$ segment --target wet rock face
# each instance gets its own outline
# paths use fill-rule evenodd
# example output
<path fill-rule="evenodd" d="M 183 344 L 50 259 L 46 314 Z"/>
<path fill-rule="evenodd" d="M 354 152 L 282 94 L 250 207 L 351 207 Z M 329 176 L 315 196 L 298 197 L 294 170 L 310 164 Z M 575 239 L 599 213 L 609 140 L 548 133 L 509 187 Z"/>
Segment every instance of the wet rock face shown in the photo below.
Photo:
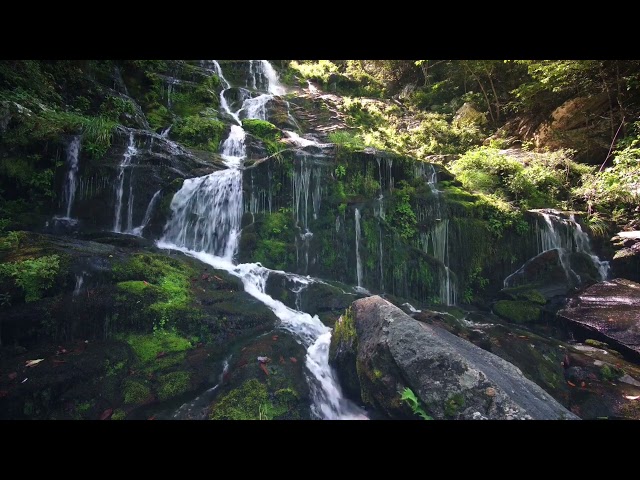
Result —
<path fill-rule="evenodd" d="M 640 284 L 621 278 L 594 284 L 579 294 L 572 297 L 569 301 L 566 308 L 558 312 L 558 316 L 566 320 L 580 332 L 597 336 L 617 347 L 622 352 L 636 358 L 640 358 Z"/>
<path fill-rule="evenodd" d="M 75 230 L 84 231 L 95 229 L 102 230 L 113 230 L 117 199 L 117 189 L 120 184 L 121 163 L 129 145 L 130 132 L 133 136 L 136 152 L 132 157 L 130 163 L 124 170 L 122 184 L 121 229 L 125 232 L 128 227 L 127 220 L 130 201 L 132 216 L 132 227 L 137 227 L 142 224 L 148 207 L 155 193 L 160 190 L 161 197 L 151 213 L 157 214 L 165 196 L 170 200 L 177 189 L 173 182 L 194 176 L 194 172 L 198 172 L 204 169 L 208 172 L 219 168 L 213 155 L 208 158 L 201 158 L 178 144 L 151 131 L 118 129 L 114 137 L 114 145 L 105 157 L 99 161 L 89 160 L 81 151 L 78 169 L 78 186 L 71 216 L 79 222 L 73 225 Z M 148 228 L 156 233 L 160 233 L 168 212 L 158 218 L 154 214 L 148 224 Z"/>
<path fill-rule="evenodd" d="M 436 419 L 573 419 L 577 418 L 537 385 L 525 378 L 520 370 L 510 363 L 442 329 L 422 324 L 378 296 L 357 300 L 352 306 L 353 335 L 333 335 L 330 359 L 341 378 L 343 372 L 353 372 L 354 366 L 348 363 L 355 356 L 355 368 L 363 402 L 393 418 L 416 418 L 411 410 L 400 400 L 401 392 L 408 387 L 415 393 L 429 415 Z M 341 327 L 339 323 L 345 321 L 344 317 L 336 326 L 336 333 Z"/>

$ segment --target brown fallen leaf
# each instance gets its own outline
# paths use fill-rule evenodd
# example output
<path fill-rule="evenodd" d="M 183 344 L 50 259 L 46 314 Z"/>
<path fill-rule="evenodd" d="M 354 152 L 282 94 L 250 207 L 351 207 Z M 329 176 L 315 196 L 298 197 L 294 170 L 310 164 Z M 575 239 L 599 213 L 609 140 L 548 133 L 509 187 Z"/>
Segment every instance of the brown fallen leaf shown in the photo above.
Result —
<path fill-rule="evenodd" d="M 155 420 L 156 418 L 156 416 L 154 415 L 150 417 L 146 420 Z"/>
<path fill-rule="evenodd" d="M 296 362 L 297 364 L 297 359 L 294 357 L 290 357 L 290 361 L 295 364 Z"/>
<path fill-rule="evenodd" d="M 29 360 L 25 362 L 25 366 L 28 367 L 32 367 L 38 364 L 44 360 L 45 359 L 35 359 L 33 360 Z"/>
<path fill-rule="evenodd" d="M 6 390 L 0 390 L 0 398 L 3 398 L 7 396 L 9 392 Z"/>
<path fill-rule="evenodd" d="M 260 363 L 260 367 L 264 373 L 268 376 L 269 376 L 269 373 L 266 367 L 263 363 Z"/>
<path fill-rule="evenodd" d="M 100 420 L 105 420 L 109 419 L 112 415 L 113 413 L 113 409 L 111 408 L 109 408 L 103 412 L 100 417 Z"/>
<path fill-rule="evenodd" d="M 68 363 L 64 360 L 60 360 L 54 359 L 53 362 L 55 364 L 59 364 Z"/>
<path fill-rule="evenodd" d="M 219 277 L 214 275 L 214 278 L 219 281 L 222 282 L 224 281 Z"/>
<path fill-rule="evenodd" d="M 567 382 L 571 387 L 575 387 L 576 385 L 570 381 L 567 381 Z"/>
<path fill-rule="evenodd" d="M 583 380 L 581 383 L 581 387 L 584 388 L 586 387 L 586 384 Z"/>
<path fill-rule="evenodd" d="M 273 341 L 277 341 L 278 340 L 278 336 L 276 335 L 275 334 L 272 338 Z"/>
<path fill-rule="evenodd" d="M 13 380 L 17 378 L 17 372 L 11 372 L 13 373 L 9 373 L 8 376 L 9 380 Z"/>
<path fill-rule="evenodd" d="M 156 359 L 159 359 L 167 356 L 167 353 L 164 351 L 160 351 L 162 352 L 158 352 L 157 356 L 156 354 Z"/>
<path fill-rule="evenodd" d="M 285 361 L 282 355 L 280 355 L 279 362 L 280 364 L 284 364 L 285 362 Z"/>

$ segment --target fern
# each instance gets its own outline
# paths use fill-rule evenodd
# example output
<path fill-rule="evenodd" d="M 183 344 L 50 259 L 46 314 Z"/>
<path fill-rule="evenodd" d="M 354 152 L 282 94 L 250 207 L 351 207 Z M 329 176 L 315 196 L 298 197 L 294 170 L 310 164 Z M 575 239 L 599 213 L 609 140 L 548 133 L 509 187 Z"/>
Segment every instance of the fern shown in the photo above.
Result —
<path fill-rule="evenodd" d="M 415 394 L 410 388 L 406 387 L 401 394 L 401 400 L 407 402 L 411 408 L 414 414 L 418 415 L 425 420 L 433 420 L 433 418 L 427 414 L 423 408 L 421 407 L 419 399 L 417 398 Z"/>

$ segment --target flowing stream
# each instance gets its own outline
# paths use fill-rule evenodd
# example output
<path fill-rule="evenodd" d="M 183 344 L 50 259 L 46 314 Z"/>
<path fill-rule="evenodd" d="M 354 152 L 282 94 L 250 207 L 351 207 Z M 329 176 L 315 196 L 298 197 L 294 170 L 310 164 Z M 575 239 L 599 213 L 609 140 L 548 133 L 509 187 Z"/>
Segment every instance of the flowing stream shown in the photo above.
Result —
<path fill-rule="evenodd" d="M 331 329 L 323 324 L 317 316 L 290 308 L 265 293 L 266 281 L 271 271 L 258 263 L 234 264 L 239 238 L 243 205 L 242 198 L 242 170 L 246 154 L 244 142 L 245 133 L 239 120 L 240 111 L 250 118 L 260 118 L 263 112 L 262 108 L 270 98 L 284 92 L 271 65 L 266 61 L 252 62 L 250 71 L 253 76 L 249 81 L 252 87 L 262 88 L 268 92 L 253 98 L 247 98 L 239 110 L 232 113 L 224 97 L 224 92 L 231 87 L 228 81 L 224 78 L 219 63 L 212 61 L 214 68 L 226 88 L 221 95 L 221 106 L 227 114 L 238 121 L 239 125 L 232 126 L 228 137 L 221 146 L 221 154 L 227 168 L 204 176 L 185 180 L 183 186 L 174 196 L 170 206 L 172 213 L 165 227 L 164 235 L 156 244 L 161 248 L 179 250 L 216 268 L 225 270 L 241 279 L 246 292 L 260 301 L 273 311 L 280 320 L 281 327 L 292 333 L 299 342 L 307 349 L 306 366 L 309 372 L 307 376 L 313 401 L 311 408 L 313 415 L 322 419 L 367 419 L 364 411 L 343 396 L 338 382 L 328 362 Z"/>

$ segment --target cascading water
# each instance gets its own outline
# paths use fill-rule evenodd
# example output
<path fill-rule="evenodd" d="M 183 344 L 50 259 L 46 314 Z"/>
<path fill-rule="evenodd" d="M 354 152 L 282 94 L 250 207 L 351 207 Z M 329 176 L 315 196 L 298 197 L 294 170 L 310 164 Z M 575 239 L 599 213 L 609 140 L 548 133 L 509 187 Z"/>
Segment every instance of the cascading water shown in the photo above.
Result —
<path fill-rule="evenodd" d="M 161 190 L 158 190 L 153 196 L 150 201 L 144 215 L 143 221 L 141 225 L 132 229 L 131 233 L 138 236 L 142 236 L 142 232 L 149 222 L 154 208 L 160 197 Z"/>
<path fill-rule="evenodd" d="M 434 206 L 435 207 L 431 215 L 435 223 L 428 233 L 421 233 L 419 240 L 419 245 L 425 253 L 429 253 L 431 244 L 431 251 L 433 256 L 440 261 L 443 266 L 439 274 L 439 298 L 440 302 L 448 306 L 455 305 L 457 300 L 457 289 L 454 275 L 449 266 L 450 261 L 449 250 L 449 219 L 444 217 L 440 202 L 440 192 L 437 187 L 437 173 L 433 164 L 421 163 L 414 164 L 414 175 L 417 177 L 424 177 L 435 199 Z"/>
<path fill-rule="evenodd" d="M 518 285 L 523 274 L 525 266 L 534 259 L 548 251 L 556 249 L 558 253 L 558 258 L 563 269 L 568 282 L 573 285 L 580 285 L 582 281 L 581 277 L 571 268 L 570 259 L 571 253 L 576 252 L 588 255 L 598 272 L 601 281 L 607 279 L 609 274 L 609 262 L 603 261 L 592 251 L 589 238 L 575 218 L 574 214 L 570 214 L 568 218 L 563 218 L 558 212 L 551 210 L 534 210 L 530 212 L 539 215 L 535 226 L 538 248 L 538 254 L 505 279 L 503 283 L 505 288 L 513 287 Z"/>
<path fill-rule="evenodd" d="M 362 289 L 362 269 L 361 260 L 359 252 L 359 246 L 361 233 L 360 220 L 361 216 L 358 208 L 356 208 L 354 213 L 355 219 L 355 240 L 356 262 L 356 269 L 357 285 L 358 289 Z"/>
<path fill-rule="evenodd" d="M 130 166 L 132 159 L 138 152 L 134 141 L 134 132 L 129 132 L 129 143 L 123 157 L 123 159 L 119 167 L 117 180 L 116 199 L 114 225 L 114 232 L 122 233 L 122 220 L 121 218 L 122 214 L 123 196 L 125 173 L 128 166 Z M 128 223 L 131 223 L 132 204 L 133 204 L 131 184 L 132 186 L 131 177 L 130 175 L 129 180 L 130 184 L 128 216 Z"/>
<path fill-rule="evenodd" d="M 65 180 L 64 189 L 64 199 L 66 206 L 66 219 L 71 219 L 71 213 L 76 193 L 77 185 L 78 159 L 80 149 L 81 137 L 79 136 L 74 136 L 71 140 L 67 147 L 67 155 L 68 172 Z"/>
<path fill-rule="evenodd" d="M 164 235 L 157 243 L 158 247 L 180 250 L 216 268 L 225 270 L 241 279 L 244 285 L 245 291 L 268 306 L 280 320 L 282 328 L 288 330 L 307 348 L 306 365 L 311 374 L 308 378 L 313 399 L 312 412 L 320 418 L 333 419 L 367 418 L 362 410 L 343 397 L 338 383 L 328 362 L 328 355 L 331 332 L 317 317 L 290 308 L 265 293 L 266 281 L 270 271 L 259 264 L 233 264 L 234 255 L 238 245 L 242 207 L 242 168 L 245 155 L 244 144 L 244 131 L 241 126 L 234 125 L 220 152 L 228 168 L 202 177 L 185 180 L 181 189 L 174 196 L 171 203 L 171 216 L 165 227 Z M 272 79 L 268 69 L 262 63 L 267 79 Z M 269 82 L 268 91 L 276 91 Z M 218 64 L 218 76 L 223 77 Z"/>

